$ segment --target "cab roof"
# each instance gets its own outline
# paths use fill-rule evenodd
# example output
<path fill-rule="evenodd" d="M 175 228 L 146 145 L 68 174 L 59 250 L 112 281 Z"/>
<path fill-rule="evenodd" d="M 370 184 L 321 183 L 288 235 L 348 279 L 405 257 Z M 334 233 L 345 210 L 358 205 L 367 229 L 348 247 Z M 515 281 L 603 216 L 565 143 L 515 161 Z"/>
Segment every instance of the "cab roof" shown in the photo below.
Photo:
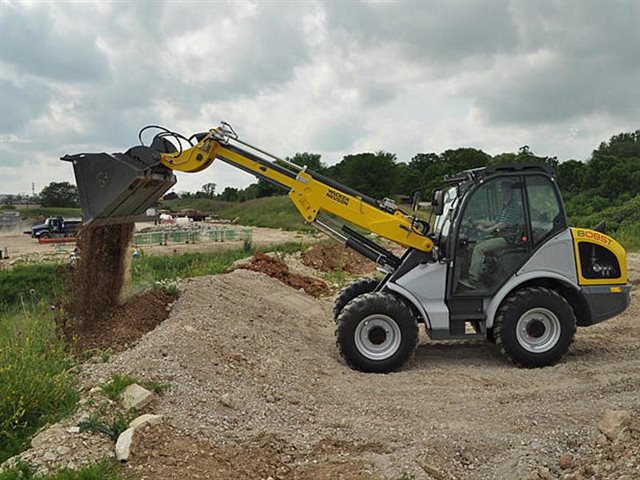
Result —
<path fill-rule="evenodd" d="M 552 177 L 554 176 L 553 170 L 549 165 L 540 163 L 512 163 L 508 164 L 498 164 L 472 169 L 464 170 L 453 175 L 449 175 L 445 176 L 444 181 L 450 183 L 460 183 L 470 181 L 476 181 L 480 179 L 494 174 L 533 173 L 537 172 L 546 174 Z"/>

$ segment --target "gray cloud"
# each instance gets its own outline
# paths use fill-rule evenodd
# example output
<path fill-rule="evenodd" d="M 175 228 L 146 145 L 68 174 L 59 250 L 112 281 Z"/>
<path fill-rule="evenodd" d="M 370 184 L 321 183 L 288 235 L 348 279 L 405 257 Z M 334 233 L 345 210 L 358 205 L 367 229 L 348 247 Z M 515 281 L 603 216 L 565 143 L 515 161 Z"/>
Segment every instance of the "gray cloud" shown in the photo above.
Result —
<path fill-rule="evenodd" d="M 392 44 L 396 46 L 398 55 L 406 56 L 415 61 L 420 61 L 430 64 L 450 64 L 476 56 L 484 57 L 513 50 L 517 39 L 517 31 L 507 3 L 499 2 L 440 2 L 383 2 L 377 3 L 329 2 L 326 7 L 331 28 L 345 37 L 366 45 Z"/>
<path fill-rule="evenodd" d="M 1 41 L 2 46 L 0 50 L 3 61 L 13 65 L 22 73 L 58 81 L 71 82 L 94 81 L 104 79 L 109 73 L 103 53 L 96 47 L 94 35 L 86 31 L 55 29 L 56 23 L 47 8 L 22 8 L 5 5 L 0 20 Z M 78 18 L 79 22 L 87 21 L 87 18 Z"/>
<path fill-rule="evenodd" d="M 45 111 L 50 94 L 49 89 L 40 82 L 32 81 L 25 82 L 25 84 L 20 86 L 11 81 L 4 79 L 0 79 L 0 95 L 2 98 L 2 107 L 0 110 L 0 119 L 1 133 L 13 133 L 20 132 L 23 127 L 32 119 Z"/>
<path fill-rule="evenodd" d="M 283 155 L 315 149 L 332 161 L 356 148 L 381 148 L 410 159 L 419 147 L 432 151 L 468 142 L 496 153 L 528 143 L 546 154 L 586 155 L 601 141 L 623 129 L 637 128 L 640 102 L 640 3 L 494 2 L 255 2 L 175 2 L 75 3 L 51 2 L 32 5 L 4 2 L 1 15 L 1 165 L 5 168 L 3 186 L 19 192 L 22 173 L 5 167 L 24 165 L 25 158 L 37 158 L 40 166 L 56 161 L 58 155 L 80 151 L 123 150 L 137 141 L 136 132 L 147 123 L 164 123 L 173 128 L 203 130 L 223 119 L 239 119 L 238 130 L 253 135 L 247 139 Z M 34 173 L 47 179 L 46 167 Z M 56 176 L 65 170 L 51 166 Z M 195 186 L 205 182 L 195 177 Z"/>

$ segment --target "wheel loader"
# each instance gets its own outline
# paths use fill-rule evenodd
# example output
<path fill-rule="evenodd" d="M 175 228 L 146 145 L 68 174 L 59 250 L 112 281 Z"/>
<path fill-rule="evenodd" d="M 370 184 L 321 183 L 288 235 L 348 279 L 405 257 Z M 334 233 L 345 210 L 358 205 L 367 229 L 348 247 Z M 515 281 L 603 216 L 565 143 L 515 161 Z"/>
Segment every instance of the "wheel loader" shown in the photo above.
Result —
<path fill-rule="evenodd" d="M 366 372 L 392 372 L 407 363 L 417 347 L 419 325 L 423 325 L 428 336 L 435 340 L 481 339 L 495 344 L 506 359 L 523 368 L 543 367 L 556 363 L 568 350 L 578 326 L 587 327 L 618 315 L 629 305 L 631 285 L 627 281 L 626 253 L 620 244 L 606 234 L 602 225 L 593 229 L 570 228 L 553 171 L 545 165 L 520 164 L 498 165 L 463 171 L 444 180 L 445 188 L 436 192 L 430 206 L 436 221 L 431 225 L 416 214 L 420 196 L 415 193 L 410 211 L 402 211 L 391 199 L 374 199 L 311 170 L 272 155 L 240 139 L 230 125 L 224 122 L 219 127 L 187 137 L 159 126 L 146 127 L 139 133 L 140 144 L 123 153 L 96 153 L 68 155 L 61 158 L 73 164 L 86 226 L 134 221 L 177 182 L 173 171 L 200 172 L 217 159 L 283 188 L 306 222 L 377 263 L 385 277 L 360 279 L 343 289 L 336 299 L 334 308 L 338 349 L 348 366 Z M 159 130 L 148 147 L 142 143 L 142 132 L 148 127 Z M 400 257 L 380 243 L 381 237 L 405 249 Z"/>

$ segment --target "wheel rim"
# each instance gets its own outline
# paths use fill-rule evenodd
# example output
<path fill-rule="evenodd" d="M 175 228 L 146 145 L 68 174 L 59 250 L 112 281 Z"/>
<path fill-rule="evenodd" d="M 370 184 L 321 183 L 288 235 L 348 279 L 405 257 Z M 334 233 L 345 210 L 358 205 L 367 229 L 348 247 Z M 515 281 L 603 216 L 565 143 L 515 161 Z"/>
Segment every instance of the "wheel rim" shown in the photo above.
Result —
<path fill-rule="evenodd" d="M 391 317 L 381 314 L 374 314 L 363 319 L 358 325 L 354 333 L 355 346 L 362 355 L 371 360 L 383 360 L 388 358 L 394 354 L 399 348 L 401 341 L 401 334 L 399 326 Z"/>
<path fill-rule="evenodd" d="M 518 342 L 525 350 L 534 353 L 540 353 L 548 351 L 556 345 L 560 337 L 561 331 L 561 325 L 557 316 L 550 310 L 543 308 L 533 308 L 524 313 L 519 319 L 516 326 L 516 334 Z"/>

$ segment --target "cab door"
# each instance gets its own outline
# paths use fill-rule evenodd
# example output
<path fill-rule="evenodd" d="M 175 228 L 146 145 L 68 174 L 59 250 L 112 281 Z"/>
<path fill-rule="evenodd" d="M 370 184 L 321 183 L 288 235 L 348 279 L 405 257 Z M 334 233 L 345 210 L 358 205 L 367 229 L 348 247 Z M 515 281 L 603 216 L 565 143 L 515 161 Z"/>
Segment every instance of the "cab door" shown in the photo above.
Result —
<path fill-rule="evenodd" d="M 516 272 L 531 252 L 530 230 L 524 180 L 522 176 L 515 175 L 491 178 L 474 189 L 465 203 L 458 222 L 453 248 L 453 274 L 451 278 L 450 292 L 453 296 L 476 297 L 487 297 Z"/>

